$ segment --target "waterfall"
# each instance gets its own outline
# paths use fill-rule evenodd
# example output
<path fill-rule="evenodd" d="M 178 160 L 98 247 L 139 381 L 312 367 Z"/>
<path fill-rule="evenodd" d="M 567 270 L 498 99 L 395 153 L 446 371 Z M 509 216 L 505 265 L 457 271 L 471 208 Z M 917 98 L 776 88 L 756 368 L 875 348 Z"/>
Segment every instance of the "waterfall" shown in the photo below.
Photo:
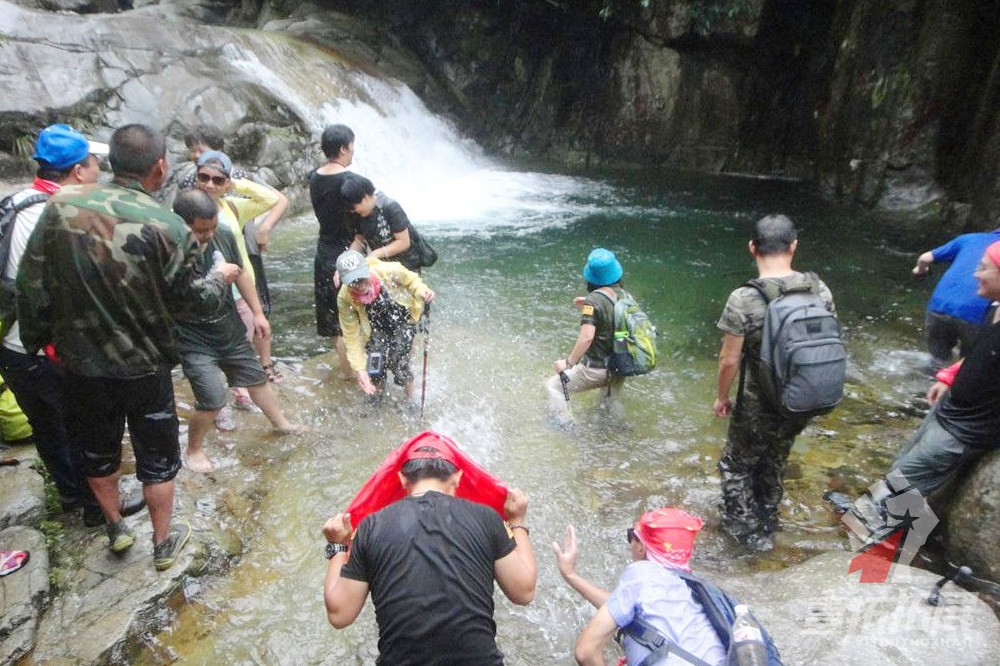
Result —
<path fill-rule="evenodd" d="M 352 171 L 369 177 L 378 189 L 401 204 L 411 219 L 422 228 L 434 228 L 435 235 L 454 234 L 524 233 L 571 223 L 598 210 L 612 188 L 591 178 L 509 170 L 487 156 L 475 142 L 463 136 L 451 123 L 432 113 L 410 88 L 397 80 L 378 77 L 341 63 L 325 51 L 297 41 L 293 49 L 286 41 L 266 35 L 243 33 L 243 39 L 226 47 L 228 62 L 293 110 L 312 130 L 317 140 L 325 126 L 335 123 L 347 124 L 357 135 Z"/>

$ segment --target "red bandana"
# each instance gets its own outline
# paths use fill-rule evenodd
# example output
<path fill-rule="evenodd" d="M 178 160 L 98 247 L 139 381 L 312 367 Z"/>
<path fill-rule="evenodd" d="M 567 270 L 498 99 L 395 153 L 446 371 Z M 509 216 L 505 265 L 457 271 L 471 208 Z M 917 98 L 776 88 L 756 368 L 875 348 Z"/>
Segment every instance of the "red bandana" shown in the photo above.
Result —
<path fill-rule="evenodd" d="M 370 283 L 370 287 L 368 291 L 362 294 L 355 294 L 352 290 L 350 293 L 354 300 L 365 305 L 371 304 L 377 298 L 381 291 L 382 284 L 375 275 L 371 274 L 369 278 Z"/>

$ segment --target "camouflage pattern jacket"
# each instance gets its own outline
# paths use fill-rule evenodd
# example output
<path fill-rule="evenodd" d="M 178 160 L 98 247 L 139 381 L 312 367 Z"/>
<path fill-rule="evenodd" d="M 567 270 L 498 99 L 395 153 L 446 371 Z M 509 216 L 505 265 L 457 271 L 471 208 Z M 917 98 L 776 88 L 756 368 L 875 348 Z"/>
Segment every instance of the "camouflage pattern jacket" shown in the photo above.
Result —
<path fill-rule="evenodd" d="M 67 186 L 49 200 L 29 241 L 17 275 L 17 308 L 22 340 L 29 355 L 51 342 L 69 371 L 91 377 L 130 378 L 171 369 L 178 361 L 172 313 L 219 309 L 228 287 L 219 273 L 201 278 L 201 254 L 196 240 L 180 218 L 156 202 L 135 182 L 110 184 Z"/>

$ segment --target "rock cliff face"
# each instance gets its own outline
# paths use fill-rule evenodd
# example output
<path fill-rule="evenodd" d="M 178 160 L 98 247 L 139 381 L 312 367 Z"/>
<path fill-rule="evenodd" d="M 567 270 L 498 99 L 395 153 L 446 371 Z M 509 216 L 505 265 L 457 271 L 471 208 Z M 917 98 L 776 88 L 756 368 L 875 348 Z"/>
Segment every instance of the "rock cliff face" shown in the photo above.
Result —
<path fill-rule="evenodd" d="M 375 18 L 383 31 L 415 52 L 450 94 L 462 116 L 483 143 L 513 155 L 542 156 L 571 164 L 618 162 L 795 177 L 815 182 L 837 199 L 892 213 L 900 220 L 929 219 L 943 226 L 941 234 L 967 226 L 990 227 L 999 210 L 997 110 L 1000 16 L 997 0 L 859 2 L 855 0 L 666 0 L 575 3 L 518 0 L 435 2 L 429 1 L 355 0 L 328 3 Z M 598 13 L 602 6 L 613 10 L 603 20 Z M 297 3 L 275 3 L 278 11 Z"/>

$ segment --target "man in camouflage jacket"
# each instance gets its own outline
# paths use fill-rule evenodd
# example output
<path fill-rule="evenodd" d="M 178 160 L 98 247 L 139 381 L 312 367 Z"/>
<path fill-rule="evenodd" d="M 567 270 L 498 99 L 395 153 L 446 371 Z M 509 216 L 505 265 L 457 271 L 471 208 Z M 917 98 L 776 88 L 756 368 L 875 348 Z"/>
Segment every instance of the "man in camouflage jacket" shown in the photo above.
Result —
<path fill-rule="evenodd" d="M 763 395 L 758 363 L 749 360 L 759 358 L 767 303 L 757 289 L 743 285 L 731 293 L 717 325 L 724 335 L 719 357 L 717 392 L 714 409 L 717 417 L 730 417 L 726 444 L 718 465 L 722 480 L 723 506 L 722 527 L 735 539 L 759 551 L 773 549 L 772 534 L 778 527 L 778 508 L 783 495 L 783 477 L 788 456 L 796 436 L 804 429 L 808 419 L 787 417 L 770 404 Z M 774 282 L 784 289 L 807 285 L 810 278 L 792 268 L 792 261 L 797 245 L 797 231 L 792 221 L 784 215 L 770 215 L 756 222 L 749 249 L 756 262 L 760 279 Z M 739 373 L 744 353 L 748 356 L 743 390 L 735 396 L 735 407 L 728 394 Z M 832 294 L 823 282 L 819 280 L 819 295 L 828 310 L 835 313 Z"/>
<path fill-rule="evenodd" d="M 84 472 L 107 520 L 110 549 L 121 553 L 135 542 L 119 513 L 118 479 L 124 428 L 128 424 L 136 460 L 136 476 L 142 483 L 153 526 L 154 562 L 158 570 L 169 567 L 191 531 L 187 525 L 171 527 L 174 479 L 181 464 L 171 370 L 178 362 L 172 312 L 219 308 L 240 267 L 228 263 L 201 279 L 199 245 L 181 219 L 149 197 L 164 183 L 168 172 L 163 135 L 143 125 L 128 125 L 117 130 L 110 141 L 110 162 L 115 175 L 113 183 L 64 187 L 50 199 L 29 241 L 17 277 L 17 302 L 22 341 L 29 354 L 51 343 L 66 370 L 67 426 L 70 442 L 83 452 Z"/>

